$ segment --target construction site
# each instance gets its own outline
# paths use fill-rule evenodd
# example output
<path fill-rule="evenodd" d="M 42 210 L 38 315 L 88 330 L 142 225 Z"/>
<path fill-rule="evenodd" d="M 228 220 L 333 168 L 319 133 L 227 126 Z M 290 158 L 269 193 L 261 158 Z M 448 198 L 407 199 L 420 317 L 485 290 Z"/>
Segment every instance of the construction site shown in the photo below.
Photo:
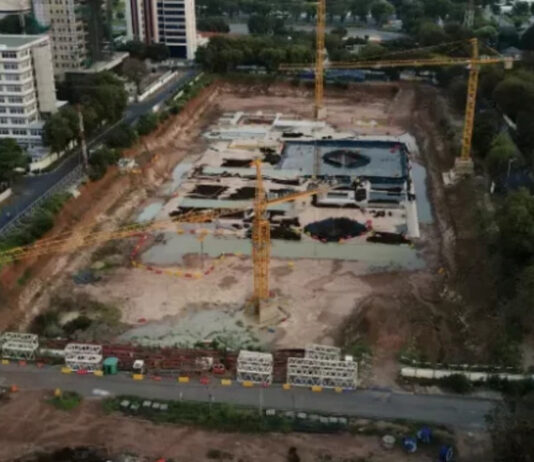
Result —
<path fill-rule="evenodd" d="M 74 243 L 70 237 L 61 252 L 40 257 L 32 267 L 32 281 L 20 289 L 14 301 L 20 321 L 29 326 L 37 314 L 55 310 L 60 312 L 59 328 L 82 315 L 93 319 L 101 328 L 76 331 L 74 340 L 145 347 L 224 347 L 230 351 L 291 349 L 302 351 L 308 344 L 337 345 L 350 352 L 351 343 L 368 342 L 378 360 L 382 347 L 388 360 L 418 333 L 411 330 L 412 315 L 424 317 L 425 307 L 411 306 L 411 316 L 396 320 L 404 308 L 395 301 L 369 312 L 367 301 L 407 292 L 412 286 L 426 286 L 429 278 L 439 278 L 439 248 L 427 187 L 429 183 L 416 137 L 405 129 L 416 90 L 408 85 L 373 84 L 325 98 L 329 111 L 325 121 L 315 121 L 311 116 L 310 91 L 284 85 L 243 87 L 217 82 L 198 98 L 185 130 L 178 117 L 146 140 L 147 149 L 132 150 L 143 169 L 140 175 L 111 172 L 97 185 L 89 184 L 80 189 L 81 197 L 68 202 L 63 213 L 66 227 L 56 235 L 61 238 L 72 225 L 86 233 L 87 241 L 133 222 L 141 227 L 123 239 L 102 239 L 100 245 L 64 251 Z M 267 291 L 259 304 L 254 301 L 257 284 L 253 261 L 254 203 L 259 177 L 267 200 L 278 202 L 265 210 L 271 238 Z M 367 328 L 348 340 L 343 329 L 354 315 L 360 316 Z M 101 321 L 90 303 L 113 308 L 118 313 L 114 323 Z M 20 277 L 31 258 L 3 270 L 4 280 Z M 179 219 L 190 214 L 202 214 L 201 224 Z M 79 209 L 85 197 L 93 197 L 90 208 Z M 388 383 L 396 379 L 393 369 L 386 374 Z M 383 309 L 391 310 L 384 320 Z"/>

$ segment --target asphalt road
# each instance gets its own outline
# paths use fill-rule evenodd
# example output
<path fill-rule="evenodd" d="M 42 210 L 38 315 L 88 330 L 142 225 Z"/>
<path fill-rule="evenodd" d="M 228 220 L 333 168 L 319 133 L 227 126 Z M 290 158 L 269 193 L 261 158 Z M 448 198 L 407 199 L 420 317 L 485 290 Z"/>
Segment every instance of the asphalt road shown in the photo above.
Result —
<path fill-rule="evenodd" d="M 40 197 L 51 187 L 58 182 L 76 167 L 81 161 L 80 150 L 78 149 L 66 157 L 60 165 L 54 171 L 40 175 L 23 177 L 13 188 L 13 194 L 9 200 L 0 206 L 0 229 L 7 224 L 22 211 Z M 121 123 L 133 124 L 143 114 L 148 112 L 156 105 L 167 99 L 197 75 L 198 71 L 190 70 L 178 79 L 167 85 L 152 97 L 141 103 L 132 104 L 128 106 L 122 119 L 99 134 L 88 142 L 88 148 L 95 147 L 113 127 Z"/>
<path fill-rule="evenodd" d="M 472 430 L 485 428 L 485 416 L 497 404 L 494 400 L 448 395 L 429 395 L 375 390 L 361 390 L 339 393 L 332 390 L 313 392 L 306 388 L 294 388 L 284 391 L 280 385 L 274 385 L 268 388 L 255 387 L 246 388 L 234 382 L 231 386 L 221 386 L 218 380 L 213 379 L 211 384 L 203 385 L 194 380 L 189 384 L 180 384 L 174 379 L 165 379 L 156 382 L 147 377 L 142 381 L 135 381 L 128 375 L 123 373 L 113 376 L 98 377 L 91 375 L 62 374 L 57 366 L 38 369 L 34 366 L 2 365 L 0 369 L 0 384 L 7 386 L 15 384 L 21 389 L 36 390 L 40 389 L 51 390 L 58 388 L 77 392 L 85 396 L 94 396 L 94 389 L 105 390 L 112 395 L 133 395 L 150 399 L 226 402 L 238 405 L 257 407 L 262 403 L 264 410 L 269 408 L 302 412 L 315 412 L 327 415 L 355 416 L 364 418 L 385 419 L 403 419 L 434 424 L 441 424 Z"/>

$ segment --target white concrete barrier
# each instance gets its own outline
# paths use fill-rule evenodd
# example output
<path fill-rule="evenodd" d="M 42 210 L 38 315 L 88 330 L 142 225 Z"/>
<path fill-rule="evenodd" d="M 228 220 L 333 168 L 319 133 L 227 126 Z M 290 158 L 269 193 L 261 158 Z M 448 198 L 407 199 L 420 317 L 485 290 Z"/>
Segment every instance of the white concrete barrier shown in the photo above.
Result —
<path fill-rule="evenodd" d="M 12 192 L 11 188 L 9 188 L 7 189 L 1 193 L 0 194 L 0 203 L 2 202 L 11 196 Z"/>
<path fill-rule="evenodd" d="M 445 369 L 416 368 L 412 367 L 403 367 L 401 370 L 401 376 L 408 378 L 440 379 L 453 375 L 462 375 L 472 382 L 477 382 L 486 381 L 493 377 L 497 377 L 502 380 L 514 381 L 527 380 L 534 380 L 534 374 L 515 374 L 492 372 L 479 372 L 463 370 Z"/>

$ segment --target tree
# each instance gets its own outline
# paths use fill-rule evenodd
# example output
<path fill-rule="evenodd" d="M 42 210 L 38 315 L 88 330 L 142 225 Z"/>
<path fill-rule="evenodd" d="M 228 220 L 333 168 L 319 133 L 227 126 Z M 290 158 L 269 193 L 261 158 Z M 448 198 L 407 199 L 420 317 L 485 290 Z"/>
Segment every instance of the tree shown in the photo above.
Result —
<path fill-rule="evenodd" d="M 141 136 L 146 135 L 156 129 L 158 124 L 158 119 L 157 115 L 153 113 L 143 114 L 139 119 L 136 126 L 137 131 Z"/>
<path fill-rule="evenodd" d="M 380 26 L 396 11 L 392 4 L 385 0 L 374 0 L 370 7 L 371 14 L 377 24 Z"/>
<path fill-rule="evenodd" d="M 270 32 L 270 27 L 269 22 L 270 22 L 267 16 L 262 16 L 255 14 L 249 17 L 247 25 L 250 33 L 260 35 L 266 34 Z"/>
<path fill-rule="evenodd" d="M 359 17 L 361 21 L 366 21 L 370 10 L 371 5 L 374 0 L 354 0 L 351 4 L 350 9 L 351 13 L 355 16 Z"/>
<path fill-rule="evenodd" d="M 530 14 L 530 10 L 529 3 L 525 1 L 516 1 L 513 6 L 512 9 L 512 15 L 515 16 L 524 17 L 528 17 Z"/>
<path fill-rule="evenodd" d="M 436 24 L 432 22 L 424 22 L 421 23 L 417 32 L 417 38 L 421 45 L 428 46 L 440 44 L 449 41 L 449 39 L 443 28 Z"/>
<path fill-rule="evenodd" d="M 0 33 L 5 34 L 22 34 L 23 31 L 19 15 L 14 14 L 12 15 L 8 15 L 0 20 Z"/>
<path fill-rule="evenodd" d="M 0 183 L 12 183 L 15 178 L 20 174 L 16 169 L 26 169 L 28 164 L 28 158 L 22 149 L 13 138 L 0 138 Z"/>
<path fill-rule="evenodd" d="M 534 51 L 534 25 L 532 25 L 526 30 L 522 36 L 520 41 L 520 45 L 522 49 L 530 51 Z M 534 6 L 534 3 L 531 4 Z"/>
<path fill-rule="evenodd" d="M 520 111 L 517 118 L 517 141 L 520 148 L 525 156 L 529 160 L 530 164 L 534 166 L 534 112 L 530 111 Z"/>
<path fill-rule="evenodd" d="M 443 19 L 447 17 L 451 13 L 452 7 L 452 3 L 448 0 L 432 0 L 430 1 L 424 1 L 424 8 L 425 16 L 433 19 L 437 19 L 439 18 Z"/>
<path fill-rule="evenodd" d="M 134 40 L 128 42 L 119 49 L 129 52 L 130 56 L 134 58 L 140 59 L 144 59 L 146 54 L 146 46 L 144 42 Z"/>
<path fill-rule="evenodd" d="M 223 18 L 212 17 L 208 18 L 202 18 L 197 21 L 197 26 L 198 30 L 202 31 L 215 32 L 226 33 L 230 32 L 230 28 L 227 22 Z"/>
<path fill-rule="evenodd" d="M 497 41 L 498 35 L 498 31 L 494 26 L 490 25 L 486 25 L 475 30 L 475 36 L 479 39 L 485 42 L 494 43 Z"/>
<path fill-rule="evenodd" d="M 72 129 L 68 119 L 63 115 L 63 111 L 58 111 L 49 118 L 44 125 L 43 134 L 43 140 L 44 144 L 50 147 L 53 152 L 61 152 L 66 149 L 71 141 L 75 138 L 75 134 Z"/>
<path fill-rule="evenodd" d="M 170 56 L 170 51 L 168 47 L 164 44 L 160 43 L 152 43 L 146 47 L 145 57 L 153 61 L 159 62 L 167 60 Z"/>
<path fill-rule="evenodd" d="M 504 112 L 513 119 L 515 120 L 520 111 L 529 111 L 534 105 L 534 82 L 524 80 L 516 75 L 513 75 L 506 78 L 497 85 L 493 93 L 493 98 Z"/>
<path fill-rule="evenodd" d="M 509 194 L 504 201 L 502 206 L 498 212 L 497 219 L 500 231 L 500 244 L 504 255 L 517 263 L 523 263 L 531 261 L 534 254 L 534 197 L 525 189 L 520 190 Z"/>
<path fill-rule="evenodd" d="M 496 137 L 493 142 L 486 158 L 486 164 L 492 176 L 496 177 L 504 174 L 507 170 L 510 161 L 515 158 L 517 154 L 517 150 L 513 142 L 510 138 L 508 134 L 503 132 Z"/>
<path fill-rule="evenodd" d="M 477 114 L 474 124 L 473 143 L 474 150 L 480 159 L 485 159 L 491 147 L 495 134 L 499 132 L 501 123 L 500 122 L 501 116 L 497 111 L 491 109 Z"/>
<path fill-rule="evenodd" d="M 128 125 L 123 123 L 114 129 L 112 131 L 108 136 L 106 144 L 111 148 L 127 148 L 131 147 L 136 140 L 137 136 L 136 132 Z"/>
<path fill-rule="evenodd" d="M 139 94 L 140 86 L 141 81 L 146 75 L 148 71 L 144 62 L 138 59 L 134 58 L 127 58 L 122 65 L 122 71 L 125 76 L 130 80 L 135 83 L 136 87 L 136 93 Z"/>

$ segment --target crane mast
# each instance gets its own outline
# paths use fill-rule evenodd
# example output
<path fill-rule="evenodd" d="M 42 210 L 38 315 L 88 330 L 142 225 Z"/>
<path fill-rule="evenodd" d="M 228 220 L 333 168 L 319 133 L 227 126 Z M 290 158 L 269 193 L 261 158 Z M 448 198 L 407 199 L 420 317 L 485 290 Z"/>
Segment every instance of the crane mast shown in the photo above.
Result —
<path fill-rule="evenodd" d="M 315 118 L 319 120 L 325 118 L 326 114 L 323 100 L 324 98 L 324 70 L 325 48 L 326 7 L 326 0 L 318 0 L 317 7 L 316 49 L 315 76 L 315 105 L 314 112 Z"/>

